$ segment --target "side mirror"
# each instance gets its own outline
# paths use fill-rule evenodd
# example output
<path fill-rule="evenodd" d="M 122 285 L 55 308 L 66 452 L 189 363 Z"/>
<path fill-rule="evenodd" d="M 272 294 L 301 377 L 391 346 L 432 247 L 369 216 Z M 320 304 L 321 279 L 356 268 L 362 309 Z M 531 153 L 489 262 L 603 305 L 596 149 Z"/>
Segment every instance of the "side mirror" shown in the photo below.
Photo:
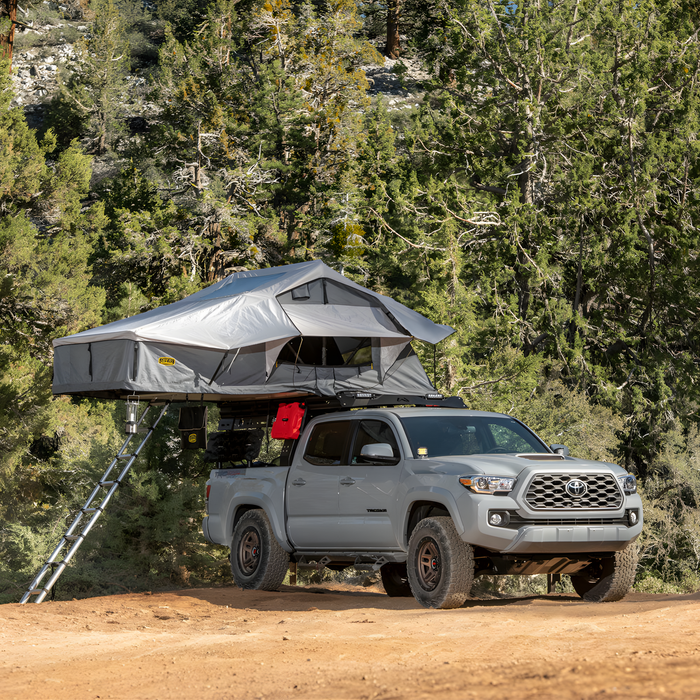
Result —
<path fill-rule="evenodd" d="M 555 453 L 564 456 L 569 456 L 569 449 L 565 445 L 559 444 L 551 444 L 550 449 Z"/>
<path fill-rule="evenodd" d="M 394 454 L 391 445 L 387 443 L 376 443 L 372 444 L 366 445 L 361 448 L 360 457 L 368 461 L 372 461 L 386 463 L 394 463 L 398 461 L 398 459 Z"/>

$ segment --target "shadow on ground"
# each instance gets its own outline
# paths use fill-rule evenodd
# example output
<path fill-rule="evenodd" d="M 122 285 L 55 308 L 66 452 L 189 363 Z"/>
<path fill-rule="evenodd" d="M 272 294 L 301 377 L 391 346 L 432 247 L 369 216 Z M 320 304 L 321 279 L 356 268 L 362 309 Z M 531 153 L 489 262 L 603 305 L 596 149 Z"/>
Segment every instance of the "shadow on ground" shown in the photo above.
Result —
<path fill-rule="evenodd" d="M 173 592 L 175 595 L 198 599 L 214 605 L 226 606 L 231 608 L 288 611 L 305 611 L 311 608 L 321 610 L 344 610 L 356 608 L 370 608 L 386 610 L 426 610 L 411 597 L 399 598 L 392 598 L 377 590 L 367 589 L 308 586 L 283 586 L 277 591 L 272 592 L 248 590 L 244 591 L 231 586 L 229 587 L 182 590 Z M 553 594 L 503 598 L 469 599 L 461 609 L 500 608 L 515 605 L 583 603 L 579 597 L 566 594 Z"/>

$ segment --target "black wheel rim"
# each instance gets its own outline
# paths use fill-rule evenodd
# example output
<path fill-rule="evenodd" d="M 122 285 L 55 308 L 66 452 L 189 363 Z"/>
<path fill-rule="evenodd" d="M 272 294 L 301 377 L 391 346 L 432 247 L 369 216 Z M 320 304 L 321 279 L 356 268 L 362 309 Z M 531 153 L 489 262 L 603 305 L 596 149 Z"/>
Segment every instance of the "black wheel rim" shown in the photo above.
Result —
<path fill-rule="evenodd" d="M 418 548 L 417 557 L 417 570 L 418 580 L 422 588 L 427 591 L 431 591 L 435 589 L 439 583 L 441 576 L 441 560 L 439 547 L 434 540 L 427 538 L 421 542 Z"/>
<path fill-rule="evenodd" d="M 243 574 L 248 576 L 253 574 L 259 565 L 261 549 L 260 535 L 255 528 L 249 526 L 242 534 L 238 548 L 238 560 L 239 566 Z"/>

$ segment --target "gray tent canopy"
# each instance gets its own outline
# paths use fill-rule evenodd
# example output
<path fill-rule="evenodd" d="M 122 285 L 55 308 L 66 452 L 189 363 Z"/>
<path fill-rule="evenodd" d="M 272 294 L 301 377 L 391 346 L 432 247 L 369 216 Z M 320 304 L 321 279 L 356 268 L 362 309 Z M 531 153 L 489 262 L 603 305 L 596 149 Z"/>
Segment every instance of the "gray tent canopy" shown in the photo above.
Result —
<path fill-rule="evenodd" d="M 396 301 L 357 285 L 318 260 L 260 270 L 236 273 L 184 300 L 96 328 L 54 340 L 54 393 L 117 399 L 133 395 L 151 399 L 224 401 L 255 398 L 281 398 L 311 395 L 332 397 L 344 392 L 424 395 L 435 391 L 410 345 L 413 338 L 435 344 L 455 331 L 451 327 L 437 324 Z"/>

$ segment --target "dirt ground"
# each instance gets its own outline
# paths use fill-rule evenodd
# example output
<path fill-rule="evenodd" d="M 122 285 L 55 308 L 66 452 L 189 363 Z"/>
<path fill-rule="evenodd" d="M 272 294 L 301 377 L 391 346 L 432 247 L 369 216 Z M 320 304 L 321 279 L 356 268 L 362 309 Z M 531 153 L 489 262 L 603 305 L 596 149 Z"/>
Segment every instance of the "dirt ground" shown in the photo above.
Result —
<path fill-rule="evenodd" d="M 154 594 L 129 594 L 67 602 L 0 606 L 0 697 L 4 700 L 35 698 L 66 700 L 102 698 L 209 700 L 251 700 L 261 698 L 405 699 L 435 698 L 525 699 L 622 698 L 700 698 L 700 594 L 682 596 L 633 594 L 619 603 L 590 604 L 568 595 L 469 601 L 462 609 L 443 611 L 423 609 L 412 598 L 389 598 L 377 590 L 350 588 L 337 584 L 326 587 L 285 587 L 272 593 L 223 588 L 194 589 Z"/>

